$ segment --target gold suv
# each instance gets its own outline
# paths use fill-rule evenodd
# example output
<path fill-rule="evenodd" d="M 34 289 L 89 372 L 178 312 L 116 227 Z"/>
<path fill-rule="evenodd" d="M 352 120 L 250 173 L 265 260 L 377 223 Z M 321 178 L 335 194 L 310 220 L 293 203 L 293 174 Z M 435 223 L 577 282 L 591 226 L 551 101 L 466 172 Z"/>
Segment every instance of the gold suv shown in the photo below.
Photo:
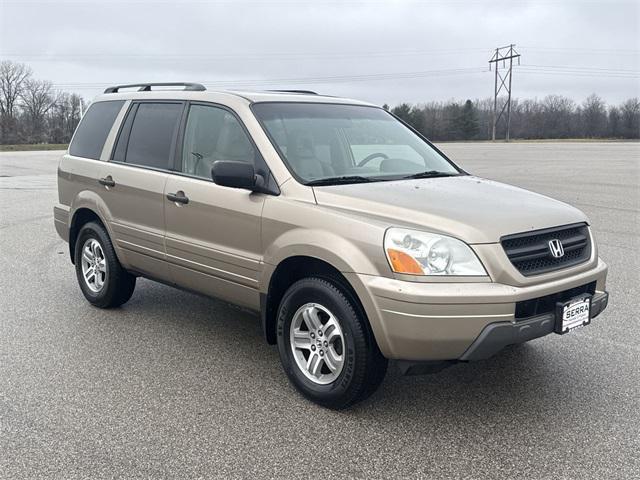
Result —
<path fill-rule="evenodd" d="M 561 335 L 589 323 L 607 306 L 606 265 L 599 257 L 587 217 L 579 210 L 550 198 L 466 173 L 418 133 L 385 110 L 366 103 L 300 91 L 256 92 L 209 92 L 200 84 L 146 84 L 111 87 L 95 100 L 85 114 L 58 169 L 59 204 L 54 207 L 56 230 L 68 243 L 81 291 L 91 304 L 103 308 L 121 306 L 132 296 L 138 275 L 205 294 L 260 312 L 266 342 L 277 344 L 285 373 L 303 395 L 329 408 L 345 408 L 373 393 L 384 377 L 388 359 L 395 359 L 404 373 L 432 372 L 453 363 L 487 358 L 505 347 L 555 332 Z"/>

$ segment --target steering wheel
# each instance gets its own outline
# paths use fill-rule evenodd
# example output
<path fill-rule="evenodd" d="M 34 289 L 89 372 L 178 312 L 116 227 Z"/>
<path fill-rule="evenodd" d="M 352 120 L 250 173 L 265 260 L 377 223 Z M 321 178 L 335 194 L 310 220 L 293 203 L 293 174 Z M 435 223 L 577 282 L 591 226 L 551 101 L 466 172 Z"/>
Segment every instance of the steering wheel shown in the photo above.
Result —
<path fill-rule="evenodd" d="M 195 163 L 193 167 L 193 173 L 197 172 L 199 164 L 199 163 L 204 157 L 201 153 L 195 152 L 190 152 L 196 159 Z"/>
<path fill-rule="evenodd" d="M 357 167 L 361 167 L 365 165 L 372 160 L 378 157 L 380 157 L 384 159 L 388 159 L 389 158 L 386 154 L 382 153 L 374 153 L 369 155 L 362 160 L 357 164 Z"/>

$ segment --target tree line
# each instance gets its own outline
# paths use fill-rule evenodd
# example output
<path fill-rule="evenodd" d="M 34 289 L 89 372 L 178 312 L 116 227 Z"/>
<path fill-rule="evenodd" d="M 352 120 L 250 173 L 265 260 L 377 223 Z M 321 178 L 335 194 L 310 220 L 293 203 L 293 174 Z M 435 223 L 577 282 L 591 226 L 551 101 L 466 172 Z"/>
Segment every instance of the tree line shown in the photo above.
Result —
<path fill-rule="evenodd" d="M 512 99 L 510 137 L 524 139 L 606 138 L 629 139 L 640 139 L 640 100 L 632 97 L 618 105 L 607 105 L 597 94 L 592 94 L 579 104 L 569 98 L 559 95 L 548 95 L 541 100 L 535 99 Z M 435 141 L 458 140 L 483 140 L 491 138 L 493 121 L 493 99 L 489 98 L 461 103 L 455 101 L 443 102 L 432 102 L 415 105 L 404 103 L 391 108 L 387 105 L 383 106 L 411 125 L 428 138 Z M 496 129 L 496 138 L 505 138 L 506 123 L 502 118 Z M 504 100 L 499 100 L 498 109 Z"/>
<path fill-rule="evenodd" d="M 48 143 L 63 144 L 69 142 L 85 108 L 85 102 L 79 95 L 56 90 L 49 81 L 34 78 L 32 71 L 27 65 L 8 61 L 0 61 L 0 144 L 27 144 Z"/>
<path fill-rule="evenodd" d="M 49 81 L 36 79 L 28 65 L 9 61 L 0 61 L 0 144 L 68 143 L 86 107 L 85 101 L 80 95 L 55 90 Z M 636 98 L 629 99 L 619 105 L 607 105 L 598 95 L 592 94 L 581 103 L 560 95 L 549 95 L 542 99 L 516 99 L 512 100 L 510 138 L 533 139 L 602 138 L 640 139 L 640 100 Z M 383 106 L 411 125 L 428 138 L 435 141 L 458 140 L 483 140 L 491 138 L 493 99 L 433 102 L 414 105 L 403 103 L 392 108 Z M 505 122 L 502 121 L 497 127 L 496 138 L 505 138 Z"/>

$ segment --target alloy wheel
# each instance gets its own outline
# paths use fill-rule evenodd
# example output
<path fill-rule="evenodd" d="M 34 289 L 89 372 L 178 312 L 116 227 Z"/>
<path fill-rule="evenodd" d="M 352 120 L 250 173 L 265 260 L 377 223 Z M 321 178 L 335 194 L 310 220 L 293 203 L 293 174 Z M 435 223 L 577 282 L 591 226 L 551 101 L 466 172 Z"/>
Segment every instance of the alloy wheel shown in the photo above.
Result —
<path fill-rule="evenodd" d="M 322 385 L 330 384 L 338 378 L 343 368 L 345 360 L 344 336 L 338 319 L 325 307 L 316 303 L 307 303 L 299 308 L 294 315 L 290 326 L 290 346 L 297 365 L 301 372 L 312 382 Z"/>
<path fill-rule="evenodd" d="M 104 252 L 99 242 L 94 238 L 90 238 L 85 241 L 82 250 L 81 264 L 84 282 L 92 292 L 97 293 L 103 289 L 106 280 L 107 272 L 107 265 Z"/>

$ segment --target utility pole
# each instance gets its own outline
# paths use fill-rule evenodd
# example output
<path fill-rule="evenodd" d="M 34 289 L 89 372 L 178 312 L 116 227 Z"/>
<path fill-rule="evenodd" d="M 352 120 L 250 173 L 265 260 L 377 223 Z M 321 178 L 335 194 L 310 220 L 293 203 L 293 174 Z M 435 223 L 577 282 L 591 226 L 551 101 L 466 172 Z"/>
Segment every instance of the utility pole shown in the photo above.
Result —
<path fill-rule="evenodd" d="M 494 105 L 492 123 L 492 140 L 496 140 L 496 127 L 506 110 L 506 140 L 508 141 L 510 137 L 511 89 L 512 91 L 512 74 L 513 60 L 518 58 L 518 66 L 520 63 L 520 55 L 516 52 L 514 43 L 508 46 L 496 48 L 495 53 L 489 61 L 489 67 L 491 71 L 491 64 L 495 63 L 494 96 Z M 503 88 L 506 90 L 507 100 L 498 113 L 498 97 Z M 499 62 L 502 62 L 502 67 L 507 70 L 504 75 L 499 72 Z M 500 80 L 500 85 L 497 84 Z"/>

